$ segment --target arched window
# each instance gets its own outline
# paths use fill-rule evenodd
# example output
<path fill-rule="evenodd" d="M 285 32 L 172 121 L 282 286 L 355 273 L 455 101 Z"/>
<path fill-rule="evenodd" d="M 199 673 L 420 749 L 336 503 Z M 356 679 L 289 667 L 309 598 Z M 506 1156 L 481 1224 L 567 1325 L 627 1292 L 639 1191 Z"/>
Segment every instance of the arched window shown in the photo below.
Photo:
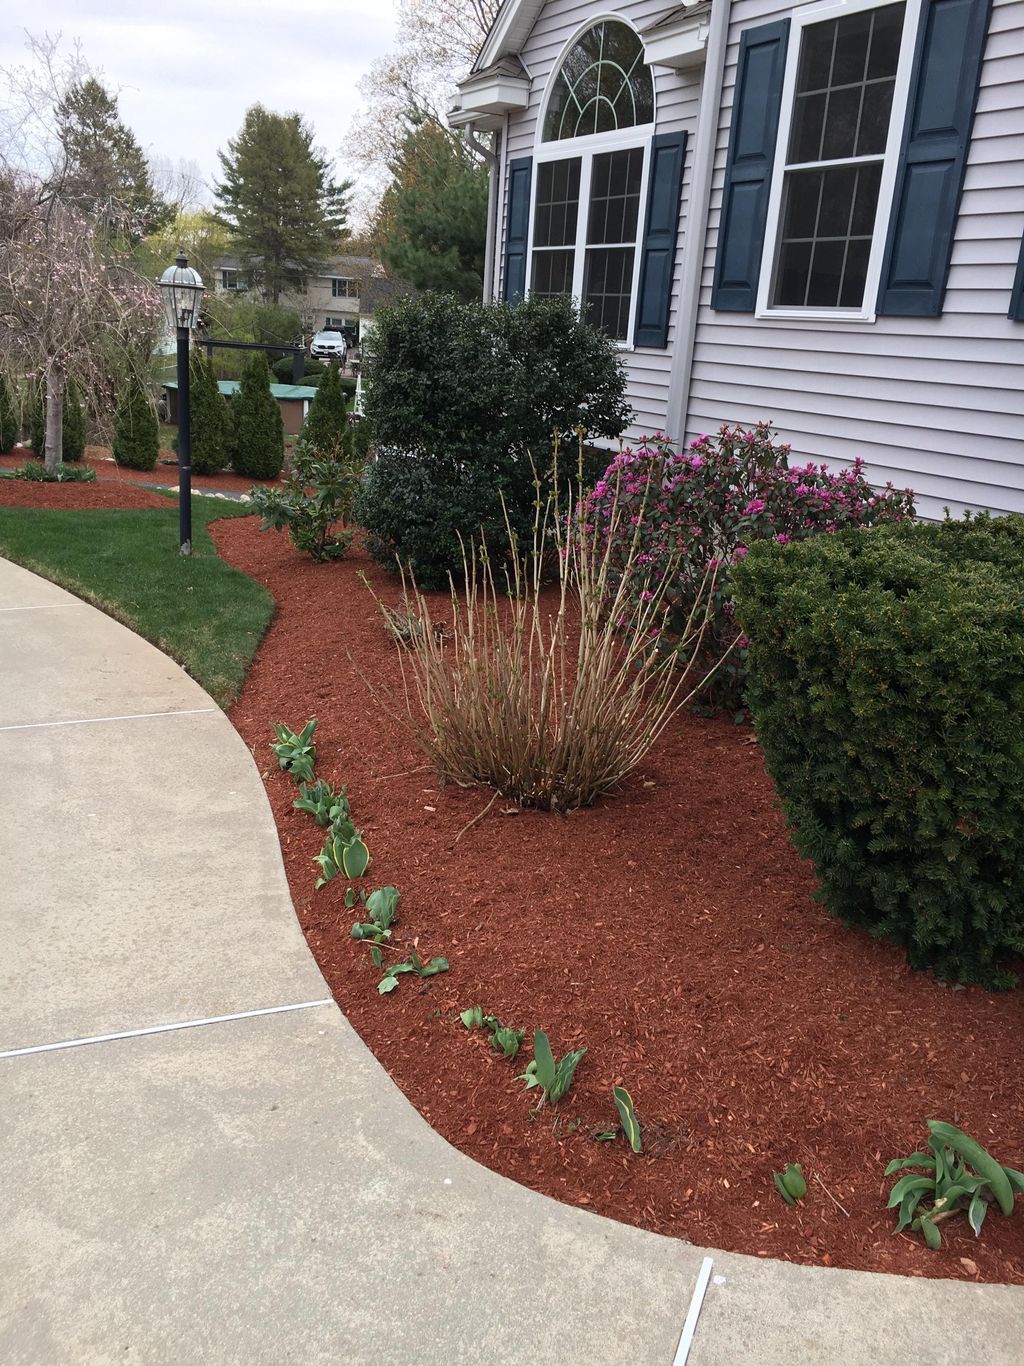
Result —
<path fill-rule="evenodd" d="M 626 23 L 602 19 L 583 32 L 572 45 L 553 77 L 537 149 L 529 283 L 532 294 L 545 297 L 569 294 L 580 300 L 589 318 L 621 343 L 631 342 L 640 249 L 640 219 L 649 169 L 651 128 L 655 118 L 654 84 L 640 38 Z"/>
<path fill-rule="evenodd" d="M 654 89 L 650 69 L 645 63 L 643 46 L 637 34 L 626 24 L 605 19 L 582 34 L 564 58 L 553 85 L 544 122 L 543 140 L 547 142 L 624 129 L 654 122 Z"/>

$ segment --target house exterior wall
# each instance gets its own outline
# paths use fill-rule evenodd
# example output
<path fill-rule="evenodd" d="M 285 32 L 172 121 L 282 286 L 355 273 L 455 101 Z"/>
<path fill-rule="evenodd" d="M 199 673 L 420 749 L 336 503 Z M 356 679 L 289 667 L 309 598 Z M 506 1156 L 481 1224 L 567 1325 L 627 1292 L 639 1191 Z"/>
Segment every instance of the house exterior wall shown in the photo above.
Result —
<path fill-rule="evenodd" d="M 733 0 L 688 406 L 687 439 L 714 430 L 725 421 L 751 423 L 767 417 L 793 447 L 793 460 L 822 459 L 841 465 L 863 456 L 871 479 L 914 488 L 922 514 L 941 517 L 943 507 L 1024 511 L 1024 324 L 1006 318 L 1024 227 L 1024 0 L 994 0 L 943 312 L 939 318 L 880 317 L 872 323 L 758 319 L 752 314 L 713 311 L 710 302 L 740 37 L 743 29 L 792 15 L 802 6 L 770 0 Z"/>
<path fill-rule="evenodd" d="M 637 0 L 598 7 L 590 0 L 548 0 L 519 55 L 532 81 L 528 108 L 508 116 L 501 153 L 499 174 L 501 178 L 498 206 L 498 250 L 495 263 L 495 297 L 502 297 L 509 159 L 534 155 L 540 111 L 543 105 L 549 81 L 567 44 L 579 31 L 601 18 L 620 17 L 641 30 L 663 16 L 668 8 L 664 0 Z M 684 166 L 682 205 L 678 230 L 673 292 L 669 318 L 669 341 L 666 350 L 636 347 L 624 353 L 628 382 L 628 398 L 634 409 L 634 420 L 626 435 L 629 439 L 664 430 L 673 344 L 677 325 L 679 272 L 686 227 L 686 212 L 693 150 L 688 146 Z M 682 72 L 655 66 L 656 133 L 687 131 L 692 141 L 700 89 L 700 70 Z"/>

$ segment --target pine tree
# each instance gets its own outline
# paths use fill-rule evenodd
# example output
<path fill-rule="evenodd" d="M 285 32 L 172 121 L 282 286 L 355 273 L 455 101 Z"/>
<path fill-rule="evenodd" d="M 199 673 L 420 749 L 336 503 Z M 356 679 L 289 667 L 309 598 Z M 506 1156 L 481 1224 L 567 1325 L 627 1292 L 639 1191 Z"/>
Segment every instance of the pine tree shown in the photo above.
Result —
<path fill-rule="evenodd" d="M 214 375 L 212 361 L 197 349 L 192 352 L 190 360 L 190 422 L 192 471 L 197 474 L 213 474 L 225 469 L 229 458 L 229 411 Z"/>
<path fill-rule="evenodd" d="M 30 449 L 39 460 L 43 459 L 45 447 L 45 407 L 42 385 L 39 380 L 31 380 L 29 384 L 29 388 L 24 411 L 24 432 Z"/>
<path fill-rule="evenodd" d="M 117 100 L 92 76 L 73 84 L 56 107 L 58 134 L 68 164 L 61 192 L 63 199 L 86 212 L 103 216 L 113 230 L 135 239 L 158 228 L 173 212 L 155 191 L 144 154 L 132 131 L 119 118 Z"/>
<path fill-rule="evenodd" d="M 486 170 L 455 135 L 430 120 L 414 120 L 410 115 L 410 125 L 399 152 L 390 167 L 393 179 L 381 202 L 373 228 L 383 262 L 391 273 L 422 288 L 455 294 L 467 302 L 481 297 L 485 252 L 488 182 Z"/>
<path fill-rule="evenodd" d="M 336 247 L 346 231 L 350 181 L 334 182 L 329 161 L 313 146 L 313 131 L 298 114 L 278 115 L 256 104 L 247 111 L 239 136 L 229 141 L 227 151 L 218 152 L 224 180 L 215 187 L 218 210 L 235 237 L 239 251 L 248 258 L 250 280 L 276 305 L 283 289 L 298 287 Z"/>
<path fill-rule="evenodd" d="M 284 457 L 283 424 L 280 408 L 270 389 L 271 378 L 265 352 L 253 352 L 243 370 L 239 387 L 232 404 L 234 423 L 234 467 L 237 472 L 250 478 L 272 479 L 280 475 Z"/>
<path fill-rule="evenodd" d="M 68 380 L 64 386 L 63 401 L 62 446 L 62 460 L 76 462 L 81 460 L 84 454 L 86 442 L 85 419 L 79 390 L 73 380 Z"/>
<path fill-rule="evenodd" d="M 6 375 L 0 370 L 0 454 L 12 450 L 18 438 L 19 427 L 11 390 Z"/>
<path fill-rule="evenodd" d="M 139 379 L 133 376 L 123 386 L 116 411 L 112 451 L 117 464 L 127 468 L 148 471 L 156 467 L 159 451 L 159 430 L 155 412 Z"/>
<path fill-rule="evenodd" d="M 315 453 L 327 455 L 339 453 L 346 440 L 349 426 L 347 411 L 347 397 L 341 385 L 338 366 L 331 364 L 322 378 L 303 425 L 302 436 Z"/>

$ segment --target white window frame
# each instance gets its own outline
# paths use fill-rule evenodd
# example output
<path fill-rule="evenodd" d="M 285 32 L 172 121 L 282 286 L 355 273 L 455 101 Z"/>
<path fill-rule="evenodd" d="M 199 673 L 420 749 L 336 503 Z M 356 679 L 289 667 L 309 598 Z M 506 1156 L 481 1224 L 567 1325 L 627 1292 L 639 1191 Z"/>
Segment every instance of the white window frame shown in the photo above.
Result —
<path fill-rule="evenodd" d="M 643 243 L 651 157 L 651 144 L 657 125 L 657 90 L 653 69 L 651 73 L 654 98 L 654 120 L 648 123 L 614 131 L 551 141 L 543 141 L 543 129 L 557 78 L 567 56 L 583 34 L 601 22 L 611 21 L 623 24 L 637 32 L 622 14 L 607 12 L 591 16 L 564 46 L 551 71 L 539 113 L 535 135 L 529 218 L 526 293 L 532 293 L 535 215 L 540 163 L 581 158 L 581 167 L 576 239 L 574 246 L 572 296 L 578 307 L 582 306 L 587 246 L 586 241 L 594 156 L 611 151 L 641 149 L 643 156 L 627 337 L 615 342 L 620 351 L 634 350 L 636 303 Z M 612 244 L 599 244 L 595 249 L 616 246 Z"/>
<path fill-rule="evenodd" d="M 782 96 L 781 115 L 773 168 L 766 231 L 755 314 L 758 319 L 874 323 L 882 262 L 891 217 L 898 160 L 906 117 L 912 65 L 921 15 L 922 0 L 907 0 L 886 146 L 882 159 L 882 172 L 862 304 L 859 309 L 814 307 L 800 308 L 771 306 L 770 298 L 774 280 L 781 230 L 782 195 L 795 102 L 797 72 L 805 27 L 889 4 L 894 0 L 825 0 L 822 4 L 804 8 L 792 16 Z M 809 169 L 878 161 L 877 156 L 798 164 Z"/>
<path fill-rule="evenodd" d="M 358 298 L 358 287 L 355 294 L 351 293 L 348 287 L 357 283 L 353 277 L 331 276 L 326 277 L 331 281 L 332 298 Z M 344 283 L 346 286 L 346 291 L 338 294 L 335 290 L 335 283 Z"/>
<path fill-rule="evenodd" d="M 242 288 L 240 268 L 220 268 L 221 283 L 221 290 L 224 292 L 237 292 Z M 226 277 L 233 277 L 233 283 L 227 283 Z"/>

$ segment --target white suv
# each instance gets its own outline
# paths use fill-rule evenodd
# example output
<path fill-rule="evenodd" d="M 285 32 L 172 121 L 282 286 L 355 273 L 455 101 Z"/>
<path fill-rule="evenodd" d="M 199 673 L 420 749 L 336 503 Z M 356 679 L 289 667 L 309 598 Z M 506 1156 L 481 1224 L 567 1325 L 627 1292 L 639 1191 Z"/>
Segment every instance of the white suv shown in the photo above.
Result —
<path fill-rule="evenodd" d="M 321 359 L 338 358 L 343 365 L 347 354 L 347 343 L 343 333 L 333 329 L 326 329 L 316 333 L 311 341 L 310 352 L 311 357 Z"/>

